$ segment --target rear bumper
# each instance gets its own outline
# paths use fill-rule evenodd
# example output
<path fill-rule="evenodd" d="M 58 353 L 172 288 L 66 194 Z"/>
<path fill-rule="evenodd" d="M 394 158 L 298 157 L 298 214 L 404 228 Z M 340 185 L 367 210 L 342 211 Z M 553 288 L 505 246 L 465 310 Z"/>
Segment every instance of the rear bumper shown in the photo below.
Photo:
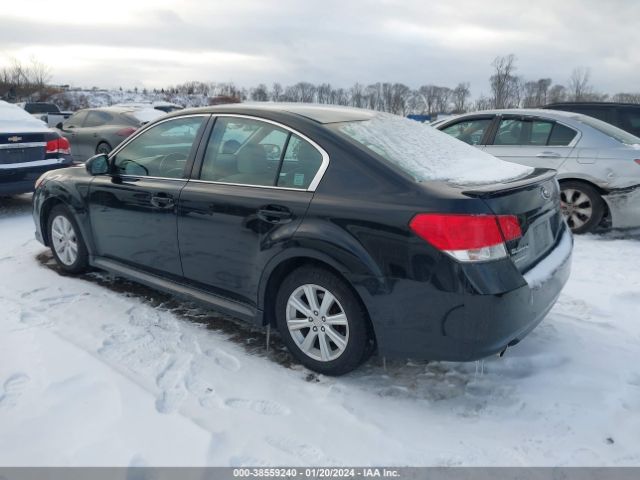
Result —
<path fill-rule="evenodd" d="M 640 227 L 640 185 L 634 187 L 611 191 L 605 195 L 603 197 L 609 209 L 611 217 L 611 226 L 614 228 L 629 228 Z"/>
<path fill-rule="evenodd" d="M 391 293 L 386 303 L 389 307 L 386 312 L 388 322 L 372 315 L 380 354 L 391 357 L 452 361 L 470 361 L 480 359 L 503 351 L 507 346 L 514 345 L 520 341 L 543 320 L 557 299 L 570 274 L 573 239 L 567 229 L 554 249 L 541 262 L 520 278 L 519 287 L 506 292 L 491 294 L 425 292 L 425 285 L 414 282 L 404 282 L 401 292 Z M 496 271 L 486 275 L 502 276 L 504 272 Z"/>
<path fill-rule="evenodd" d="M 73 165 L 71 156 L 56 159 L 52 159 L 44 161 L 33 166 L 24 167 L 18 167 L 7 165 L 3 165 L 0 169 L 0 195 L 15 195 L 34 191 L 35 183 L 40 176 L 47 171 L 63 168 Z"/>

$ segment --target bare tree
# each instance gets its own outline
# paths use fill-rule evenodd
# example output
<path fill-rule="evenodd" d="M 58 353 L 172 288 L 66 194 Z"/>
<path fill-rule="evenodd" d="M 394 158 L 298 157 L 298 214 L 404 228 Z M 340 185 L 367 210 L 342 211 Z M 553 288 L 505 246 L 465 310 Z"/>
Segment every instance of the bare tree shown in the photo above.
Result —
<path fill-rule="evenodd" d="M 275 82 L 272 86 L 272 90 L 271 97 L 272 101 L 276 102 L 281 101 L 281 98 L 283 93 L 283 89 L 280 83 Z"/>
<path fill-rule="evenodd" d="M 350 98 L 350 104 L 355 107 L 360 108 L 365 107 L 366 98 L 364 92 L 364 86 L 359 83 L 355 83 L 351 88 L 349 92 Z"/>
<path fill-rule="evenodd" d="M 577 101 L 588 100 L 592 94 L 592 88 L 589 83 L 590 77 L 590 69 L 583 67 L 578 67 L 573 70 L 568 82 L 569 98 L 573 101 Z"/>
<path fill-rule="evenodd" d="M 41 89 L 45 87 L 50 81 L 52 77 L 52 71 L 51 67 L 39 61 L 35 57 L 31 57 L 30 61 L 30 65 L 28 68 L 28 76 L 35 87 Z"/>
<path fill-rule="evenodd" d="M 482 93 L 475 102 L 474 105 L 474 109 L 479 111 L 484 110 L 488 110 L 492 108 L 493 108 L 493 104 L 494 100 L 488 97 L 487 97 L 483 94 Z"/>
<path fill-rule="evenodd" d="M 251 90 L 251 100 L 256 101 L 263 102 L 268 101 L 269 97 L 268 96 L 268 91 L 266 85 L 261 83 L 258 86 Z"/>
<path fill-rule="evenodd" d="M 624 103 L 640 104 L 640 93 L 618 93 L 612 96 L 612 101 Z"/>
<path fill-rule="evenodd" d="M 470 83 L 460 83 L 452 90 L 453 113 L 462 113 L 466 112 L 467 108 L 467 103 L 470 96 Z"/>
<path fill-rule="evenodd" d="M 567 96 L 566 88 L 562 85 L 557 84 L 552 86 L 549 90 L 548 97 L 548 103 L 555 103 L 562 102 L 566 100 Z"/>
<path fill-rule="evenodd" d="M 509 108 L 519 106 L 521 91 L 521 81 L 514 73 L 516 69 L 515 63 L 516 59 L 515 55 L 511 54 L 501 57 L 496 57 L 492 63 L 494 69 L 494 73 L 490 78 L 490 84 L 492 92 L 492 100 L 494 108 Z"/>

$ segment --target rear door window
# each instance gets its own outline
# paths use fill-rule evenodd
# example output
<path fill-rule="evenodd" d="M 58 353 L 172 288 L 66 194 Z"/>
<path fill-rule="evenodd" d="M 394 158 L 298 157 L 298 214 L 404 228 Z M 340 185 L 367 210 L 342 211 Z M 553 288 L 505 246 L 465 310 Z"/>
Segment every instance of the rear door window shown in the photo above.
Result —
<path fill-rule="evenodd" d="M 552 121 L 533 119 L 517 119 L 503 118 L 500 122 L 493 145 L 525 146 L 565 146 L 569 145 L 578 132 L 570 128 Z"/>
<path fill-rule="evenodd" d="M 316 175 L 322 164 L 323 159 L 321 152 L 308 142 L 297 135 L 292 134 L 287 147 L 283 160 L 282 166 L 279 174 L 277 186 L 282 187 L 307 189 Z"/>
<path fill-rule="evenodd" d="M 550 146 L 568 146 L 573 140 L 576 137 L 577 133 L 576 131 L 564 125 L 555 122 L 547 143 Z"/>
<path fill-rule="evenodd" d="M 503 118 L 500 122 L 494 141 L 494 145 L 507 145 L 511 146 L 518 145 L 523 145 L 527 141 L 525 137 L 525 132 L 528 128 L 525 121 L 518 119 Z"/>
<path fill-rule="evenodd" d="M 253 119 L 238 117 L 218 117 L 216 121 L 208 142 L 200 174 L 201 180 L 235 184 L 259 186 L 275 186 L 283 150 L 289 135 L 288 131 L 273 124 Z"/>
<path fill-rule="evenodd" d="M 76 113 L 70 117 L 64 122 L 63 127 L 64 129 L 69 128 L 77 128 L 82 127 L 86 117 L 87 117 L 88 111 L 84 110 L 85 111 L 80 111 Z"/>
<path fill-rule="evenodd" d="M 113 118 L 113 116 L 107 112 L 101 111 L 90 111 L 87 116 L 87 117 L 83 126 L 86 127 L 95 127 L 104 125 L 110 122 Z"/>

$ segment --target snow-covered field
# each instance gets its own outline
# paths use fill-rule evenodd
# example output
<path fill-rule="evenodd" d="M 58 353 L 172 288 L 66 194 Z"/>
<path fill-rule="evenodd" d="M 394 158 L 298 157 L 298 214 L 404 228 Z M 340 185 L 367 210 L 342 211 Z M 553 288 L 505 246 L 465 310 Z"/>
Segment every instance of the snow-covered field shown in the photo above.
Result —
<path fill-rule="evenodd" d="M 264 335 L 227 319 L 126 282 L 95 273 L 81 278 L 59 276 L 44 248 L 34 240 L 29 195 L 0 201 L 0 465 L 330 465 L 640 465 L 640 232 L 576 238 L 572 278 L 548 318 L 528 337 L 501 359 L 493 358 L 478 364 L 393 362 L 384 369 L 376 357 L 355 373 L 338 379 L 318 376 L 292 364 L 276 338 L 267 353 Z"/>

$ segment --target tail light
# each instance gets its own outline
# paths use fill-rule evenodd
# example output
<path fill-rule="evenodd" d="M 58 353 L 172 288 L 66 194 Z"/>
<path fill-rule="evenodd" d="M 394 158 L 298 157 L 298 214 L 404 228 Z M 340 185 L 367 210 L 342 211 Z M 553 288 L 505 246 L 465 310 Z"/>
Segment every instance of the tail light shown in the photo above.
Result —
<path fill-rule="evenodd" d="M 136 131 L 136 128 L 134 127 L 126 127 L 121 129 L 116 132 L 116 135 L 123 137 L 127 137 L 129 136 Z"/>
<path fill-rule="evenodd" d="M 410 227 L 412 231 L 438 249 L 463 262 L 472 262 L 493 260 L 507 257 L 505 242 L 518 239 L 523 235 L 516 215 L 468 215 L 446 214 L 418 214 L 410 221 Z"/>
<path fill-rule="evenodd" d="M 69 155 L 71 151 L 70 150 L 70 144 L 68 140 L 64 137 L 60 137 L 53 140 L 48 141 L 46 144 L 46 154 L 65 154 Z"/>
<path fill-rule="evenodd" d="M 634 161 L 638 164 L 640 165 L 640 159 L 635 159 Z"/>

